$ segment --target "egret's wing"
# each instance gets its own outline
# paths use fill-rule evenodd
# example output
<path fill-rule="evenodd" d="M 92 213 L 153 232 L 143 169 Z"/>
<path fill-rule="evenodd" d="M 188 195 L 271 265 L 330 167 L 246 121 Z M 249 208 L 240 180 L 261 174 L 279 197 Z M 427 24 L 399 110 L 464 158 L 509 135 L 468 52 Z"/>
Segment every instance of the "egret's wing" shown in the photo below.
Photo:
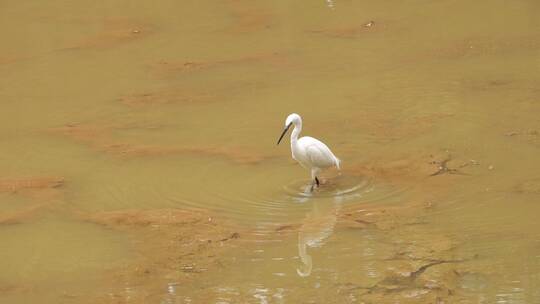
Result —
<path fill-rule="evenodd" d="M 307 156 L 314 165 L 318 167 L 326 167 L 334 165 L 335 161 L 335 157 L 328 147 L 323 143 L 315 139 L 313 142 L 309 143 L 306 147 Z"/>
<path fill-rule="evenodd" d="M 312 164 L 318 167 L 325 163 L 324 153 L 322 152 L 320 148 L 315 145 L 310 145 L 305 148 L 306 149 L 306 153 L 308 157 Z"/>

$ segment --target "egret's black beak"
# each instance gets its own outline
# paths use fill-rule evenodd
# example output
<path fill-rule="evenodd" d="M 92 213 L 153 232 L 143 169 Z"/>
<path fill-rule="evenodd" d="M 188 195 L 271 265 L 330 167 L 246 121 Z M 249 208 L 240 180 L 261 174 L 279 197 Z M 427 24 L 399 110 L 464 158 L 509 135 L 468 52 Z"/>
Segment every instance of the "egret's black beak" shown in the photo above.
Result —
<path fill-rule="evenodd" d="M 277 144 L 278 146 L 280 142 L 292 124 L 292 122 L 288 124 L 284 129 L 280 137 L 279 136 L 279 141 L 278 139 Z"/>

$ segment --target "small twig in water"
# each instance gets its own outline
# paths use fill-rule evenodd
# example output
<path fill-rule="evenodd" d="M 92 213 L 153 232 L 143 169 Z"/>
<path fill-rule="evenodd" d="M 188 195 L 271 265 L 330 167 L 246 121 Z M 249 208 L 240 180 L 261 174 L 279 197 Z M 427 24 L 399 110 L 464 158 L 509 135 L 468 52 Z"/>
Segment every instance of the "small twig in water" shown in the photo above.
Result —
<path fill-rule="evenodd" d="M 453 174 L 466 175 L 470 175 L 459 170 L 460 169 L 468 166 L 471 164 L 475 164 L 473 163 L 466 163 L 462 165 L 458 168 L 449 168 L 448 166 L 448 162 L 452 160 L 452 159 L 451 155 L 447 155 L 449 156 L 445 159 L 441 161 L 433 161 L 430 163 L 434 164 L 438 164 L 439 166 L 438 171 L 437 171 L 429 175 L 433 176 L 445 174 Z"/>

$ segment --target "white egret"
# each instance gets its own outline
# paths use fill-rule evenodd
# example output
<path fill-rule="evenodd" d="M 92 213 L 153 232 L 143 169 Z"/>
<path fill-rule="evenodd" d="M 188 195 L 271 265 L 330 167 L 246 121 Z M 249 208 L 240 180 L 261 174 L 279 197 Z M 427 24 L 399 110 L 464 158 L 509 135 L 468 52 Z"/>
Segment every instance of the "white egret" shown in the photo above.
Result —
<path fill-rule="evenodd" d="M 322 169 L 335 166 L 340 170 L 340 161 L 323 142 L 308 136 L 298 138 L 302 128 L 302 120 L 299 114 L 293 113 L 286 118 L 285 127 L 277 143 L 278 145 L 291 126 L 295 125 L 290 138 L 292 157 L 294 159 L 303 167 L 311 170 L 311 179 L 313 180 L 312 189 L 315 184 L 319 187 L 320 183 L 318 178 L 318 174 Z"/>

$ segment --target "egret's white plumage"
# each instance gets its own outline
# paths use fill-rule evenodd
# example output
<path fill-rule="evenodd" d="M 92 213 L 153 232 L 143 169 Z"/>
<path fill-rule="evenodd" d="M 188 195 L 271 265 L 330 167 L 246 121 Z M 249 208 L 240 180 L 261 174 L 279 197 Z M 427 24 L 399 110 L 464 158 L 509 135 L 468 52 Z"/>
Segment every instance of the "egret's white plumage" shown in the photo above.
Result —
<path fill-rule="evenodd" d="M 305 168 L 311 170 L 311 176 L 313 181 L 319 186 L 319 182 L 317 176 L 322 169 L 335 166 L 340 170 L 340 161 L 324 143 L 312 137 L 306 136 L 299 138 L 298 137 L 302 129 L 302 120 L 299 114 L 293 113 L 288 116 L 285 122 L 285 128 L 278 141 L 278 145 L 281 140 L 290 127 L 294 125 L 290 140 L 292 157 Z"/>

